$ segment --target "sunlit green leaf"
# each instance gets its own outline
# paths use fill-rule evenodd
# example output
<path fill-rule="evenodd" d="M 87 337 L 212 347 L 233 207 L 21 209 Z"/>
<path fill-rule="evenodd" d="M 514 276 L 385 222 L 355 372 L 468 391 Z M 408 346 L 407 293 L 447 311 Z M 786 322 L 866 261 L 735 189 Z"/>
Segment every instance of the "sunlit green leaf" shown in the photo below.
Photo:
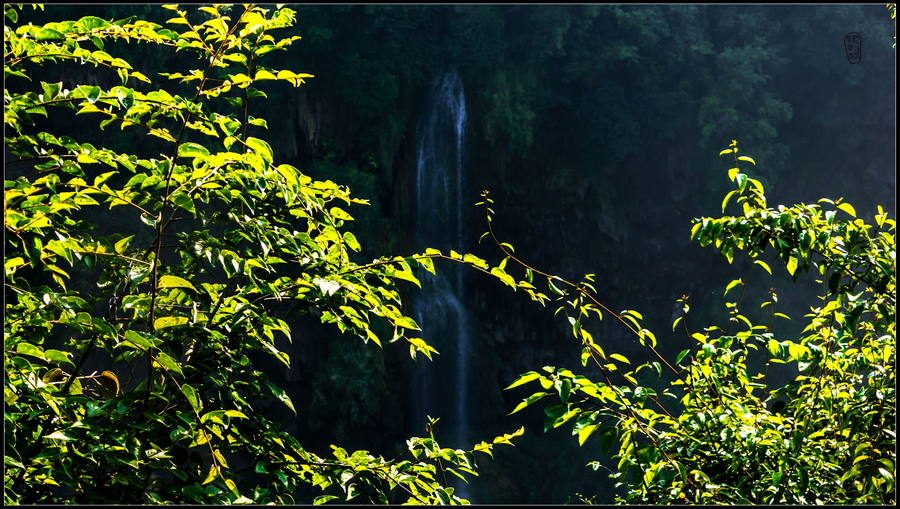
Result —
<path fill-rule="evenodd" d="M 159 283 L 159 288 L 170 288 L 174 287 L 189 288 L 196 291 L 196 288 L 188 281 L 182 278 L 175 276 L 165 275 L 160 278 Z"/>
<path fill-rule="evenodd" d="M 159 351 L 155 355 L 155 359 L 156 363 L 172 372 L 178 373 L 183 375 L 180 363 L 179 363 L 174 359 L 164 352 Z"/>
<path fill-rule="evenodd" d="M 189 142 L 181 144 L 178 148 L 178 157 L 206 157 L 210 155 L 210 154 L 207 148 L 203 146 L 196 143 Z"/>
<path fill-rule="evenodd" d="M 162 317 L 155 320 L 154 324 L 154 328 L 158 330 L 169 327 L 173 327 L 185 324 L 191 320 L 187 317 L 173 316 L 169 316 L 167 317 Z"/>
<path fill-rule="evenodd" d="M 839 209 L 847 213 L 853 217 L 856 217 L 856 212 L 853 206 L 848 203 L 841 203 L 836 207 Z"/>
<path fill-rule="evenodd" d="M 531 371 L 522 375 L 518 378 L 510 385 L 503 390 L 508 390 L 513 388 L 524 384 L 534 380 L 540 378 L 541 374 Z"/>
<path fill-rule="evenodd" d="M 626 357 L 622 355 L 617 353 L 612 353 L 614 354 L 609 354 L 609 358 L 611 358 L 627 364 L 630 364 L 630 362 Z"/>
<path fill-rule="evenodd" d="M 191 385 L 186 384 L 182 384 L 180 389 L 187 399 L 194 411 L 198 413 L 201 411 L 202 407 L 196 391 Z"/>
<path fill-rule="evenodd" d="M 538 392 L 526 398 L 520 403 L 517 406 L 509 415 L 514 414 L 539 400 L 549 393 L 543 392 Z"/>
<path fill-rule="evenodd" d="M 772 274 L 772 272 L 770 268 L 766 263 L 761 260 L 754 260 L 754 262 L 752 262 L 761 266 L 770 274 Z"/>

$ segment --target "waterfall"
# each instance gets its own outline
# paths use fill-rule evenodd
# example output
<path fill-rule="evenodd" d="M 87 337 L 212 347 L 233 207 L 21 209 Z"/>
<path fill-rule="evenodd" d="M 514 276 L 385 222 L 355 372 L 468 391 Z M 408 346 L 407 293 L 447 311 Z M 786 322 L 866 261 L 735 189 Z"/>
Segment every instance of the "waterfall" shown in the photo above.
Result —
<path fill-rule="evenodd" d="M 441 353 L 432 361 L 422 360 L 413 420 L 420 432 L 427 416 L 442 418 L 436 427 L 436 437 L 443 447 L 463 448 L 472 446 L 467 442 L 468 414 L 468 365 L 470 326 L 465 304 L 464 267 L 454 264 L 437 264 L 437 277 L 420 271 L 422 287 L 413 301 L 413 316 L 422 329 L 423 338 Z M 417 153 L 416 210 L 417 249 L 421 252 L 426 247 L 437 248 L 447 255 L 451 249 L 464 253 L 467 237 L 463 216 L 463 207 L 469 205 L 469 195 L 465 192 L 464 155 L 466 112 L 462 83 L 456 71 L 449 71 L 435 80 L 425 114 L 418 119 L 416 134 Z M 465 486 L 459 486 L 459 495 L 464 495 Z"/>

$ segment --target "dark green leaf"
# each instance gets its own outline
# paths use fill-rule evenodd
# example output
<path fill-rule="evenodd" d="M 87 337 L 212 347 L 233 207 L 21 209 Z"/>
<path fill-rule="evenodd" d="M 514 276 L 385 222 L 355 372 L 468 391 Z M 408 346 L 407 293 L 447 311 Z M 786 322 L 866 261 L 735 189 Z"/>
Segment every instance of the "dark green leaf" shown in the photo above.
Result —
<path fill-rule="evenodd" d="M 600 435 L 601 449 L 604 455 L 608 454 L 611 447 L 618 435 L 616 428 L 612 427 L 607 427 L 600 430 Z"/>

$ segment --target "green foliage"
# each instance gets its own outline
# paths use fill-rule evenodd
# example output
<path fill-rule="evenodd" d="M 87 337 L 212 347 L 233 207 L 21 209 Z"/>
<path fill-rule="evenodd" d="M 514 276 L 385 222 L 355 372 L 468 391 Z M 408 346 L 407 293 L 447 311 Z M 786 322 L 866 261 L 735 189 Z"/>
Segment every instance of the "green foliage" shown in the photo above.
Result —
<path fill-rule="evenodd" d="M 580 213 L 598 201 L 607 216 L 631 199 L 633 165 L 645 161 L 659 169 L 668 157 L 691 169 L 685 187 L 714 181 L 715 157 L 696 158 L 691 147 L 739 138 L 758 147 L 756 155 L 766 173 L 757 177 L 768 185 L 793 178 L 815 181 L 805 168 L 818 168 L 832 160 L 836 150 L 851 169 L 858 158 L 875 139 L 850 129 L 841 109 L 846 103 L 855 124 L 869 121 L 886 128 L 893 124 L 890 101 L 866 101 L 861 98 L 891 97 L 891 81 L 870 75 L 882 62 L 848 72 L 846 62 L 822 51 L 822 32 L 875 23 L 869 10 L 855 6 L 807 8 L 745 6 L 649 5 L 524 6 L 482 5 L 366 6 L 297 5 L 299 24 L 286 30 L 302 37 L 303 68 L 318 75 L 300 95 L 283 86 L 266 90 L 270 98 L 255 111 L 269 120 L 271 131 L 266 138 L 281 157 L 316 157 L 329 152 L 325 140 L 334 140 L 343 164 L 367 171 L 370 157 L 378 161 L 379 192 L 385 209 L 370 208 L 380 221 L 409 207 L 408 199 L 391 185 L 407 186 L 412 133 L 434 76 L 447 67 L 456 67 L 465 83 L 470 146 L 481 155 L 471 159 L 473 186 L 512 193 L 531 193 L 527 184 L 567 171 L 573 176 L 558 194 L 579 197 L 576 203 L 555 208 L 557 222 L 574 214 L 583 228 Z M 647 169 L 663 185 L 688 169 L 679 169 L 673 175 Z M 832 83 L 852 78 L 851 89 L 808 85 L 813 82 Z M 791 151 L 806 158 L 816 152 L 824 161 L 792 163 Z M 394 220 L 390 234 L 373 234 L 374 239 L 403 236 Z M 809 136 L 808 121 L 823 129 L 823 136 Z M 729 101 L 731 91 L 751 98 L 742 102 Z M 524 225 L 542 219 L 519 213 Z M 143 69 L 152 68 L 161 59 L 146 58 Z M 845 143 L 829 145 L 824 141 L 839 136 Z M 700 213 L 680 203 L 690 218 Z M 884 58 L 873 50 L 866 59 Z M 621 99 L 610 83 L 625 91 Z M 608 189 L 618 189 L 618 197 L 609 196 Z M 716 188 L 708 196 L 719 196 L 723 190 Z"/>
<path fill-rule="evenodd" d="M 654 504 L 730 504 L 753 503 L 825 504 L 894 503 L 896 474 L 895 317 L 895 223 L 879 207 L 874 226 L 857 218 L 853 206 L 840 200 L 819 200 L 827 206 L 807 205 L 767 208 L 763 185 L 740 171 L 741 160 L 755 164 L 754 159 L 739 155 L 736 141 L 720 155 L 732 155 L 734 167 L 726 172 L 736 187 L 723 201 L 723 213 L 732 197 L 742 207 L 742 215 L 696 219 L 690 235 L 704 246 L 714 245 L 730 264 L 740 250 L 771 275 L 771 264 L 782 265 L 795 280 L 812 269 L 822 287 L 820 301 L 806 316 L 810 321 L 799 338 L 776 338 L 771 329 L 774 318 L 789 318 L 775 310 L 777 295 L 770 289 L 768 324 L 755 324 L 742 312 L 748 276 L 730 282 L 724 291 L 729 318 L 725 327 L 713 326 L 692 333 L 687 325 L 688 297 L 679 299 L 684 311 L 672 326 L 683 329 L 688 345 L 671 363 L 656 352 L 656 336 L 639 325 L 643 318 L 637 311 L 612 312 L 595 298 L 590 275 L 576 285 L 524 265 L 529 282 L 533 273 L 543 275 L 572 326 L 573 335 L 583 344 L 582 367 L 590 363 L 599 368 L 603 380 L 595 381 L 564 368 L 547 367 L 521 375 L 508 389 L 537 382 L 543 389 L 525 398 L 512 412 L 518 412 L 542 400 L 553 400 L 545 409 L 545 431 L 569 423 L 580 445 L 596 436 L 605 455 L 612 449 L 619 464 L 611 476 L 626 490 L 619 502 Z M 585 328 L 586 321 L 609 314 L 633 333 L 656 359 L 634 367 L 625 356 L 605 351 Z M 657 376 L 670 373 L 669 386 L 660 392 L 639 382 L 638 373 L 645 369 Z M 794 377 L 785 386 L 772 383 L 776 375 Z M 767 262 L 761 259 L 767 249 L 776 256 Z M 504 254 L 518 262 L 503 245 Z"/>
<path fill-rule="evenodd" d="M 700 130 L 700 147 L 707 147 L 713 139 L 727 139 L 732 136 L 739 137 L 748 143 L 765 148 L 756 156 L 770 168 L 767 172 L 774 173 L 783 168 L 790 152 L 788 146 L 778 140 L 777 126 L 788 123 L 794 114 L 789 102 L 775 98 L 765 87 L 771 77 L 768 73 L 780 65 L 780 59 L 774 57 L 772 49 L 765 37 L 758 36 L 742 47 L 728 47 L 716 56 L 716 76 L 706 76 L 710 93 L 701 100 L 697 115 L 697 125 Z"/>
<path fill-rule="evenodd" d="M 397 280 L 417 282 L 419 266 L 434 273 L 433 258 L 451 259 L 490 272 L 486 262 L 470 255 L 429 253 L 408 257 L 387 257 L 359 266 L 349 256 L 362 248 L 345 225 L 353 219 L 342 207 L 367 203 L 330 180 L 316 181 L 289 165 L 276 163 L 270 143 L 248 135 L 248 127 L 267 128 L 266 120 L 252 117 L 249 107 L 267 96 L 259 87 L 268 81 L 300 86 L 311 75 L 261 66 L 265 55 L 285 50 L 297 37 L 277 39 L 270 32 L 294 23 L 294 10 L 211 6 L 189 13 L 169 4 L 168 28 L 143 20 L 108 21 L 88 15 L 76 21 L 16 26 L 19 11 L 7 4 L 4 31 L 4 75 L 28 91 L 5 90 L 6 146 L 21 177 L 5 181 L 5 503 L 294 503 L 292 495 L 303 483 L 325 491 L 312 502 L 361 499 L 386 503 L 389 496 L 413 503 L 463 503 L 447 485 L 446 474 L 475 474 L 474 452 L 491 453 L 491 448 L 523 433 L 522 429 L 466 451 L 439 448 L 429 425 L 429 438 L 410 438 L 404 454 L 394 460 L 333 446 L 332 457 L 318 457 L 255 410 L 259 400 L 278 399 L 294 411 L 291 399 L 250 362 L 250 352 L 263 351 L 290 367 L 290 357 L 275 345 L 291 333 L 281 303 L 303 314 L 315 309 L 322 322 L 375 344 L 408 341 L 412 358 L 437 351 L 413 334 L 419 326 L 401 311 Z M 195 88 L 186 96 L 174 94 L 111 53 L 114 41 L 133 41 L 196 54 L 204 64 L 198 69 L 163 74 L 173 83 Z M 158 156 L 112 150 L 77 140 L 95 126 L 134 129 L 161 140 L 166 151 Z M 63 61 L 108 68 L 120 78 L 120 87 L 30 81 L 38 67 Z M 41 118 L 64 113 L 61 107 L 77 112 L 79 129 L 64 133 L 45 129 Z M 88 233 L 115 217 L 129 217 L 135 232 Z M 86 374 L 86 363 L 108 363 L 100 374 Z M 381 317 L 385 338 L 375 333 L 372 317 Z"/>
<path fill-rule="evenodd" d="M 277 344 L 291 338 L 284 308 L 314 315 L 364 342 L 409 344 L 411 357 L 438 353 L 415 334 L 418 325 L 402 312 L 397 280 L 418 284 L 418 270 L 433 272 L 435 258 L 466 264 L 545 304 L 554 298 L 582 346 L 581 365 L 594 364 L 602 380 L 551 366 L 525 374 L 510 386 L 541 384 L 514 412 L 545 400 L 545 431 L 570 424 L 581 445 L 598 438 L 603 452 L 614 451 L 623 501 L 651 503 L 891 503 L 895 484 L 895 271 L 894 222 L 879 209 L 872 227 L 845 201 L 767 209 L 762 181 L 741 172 L 735 142 L 729 178 L 737 188 L 721 204 L 738 203 L 743 215 L 696 220 L 691 237 L 717 248 L 729 263 L 743 250 L 767 273 L 782 264 L 795 280 L 813 268 L 823 291 L 801 338 L 776 338 L 771 330 L 778 296 L 771 292 L 769 324 L 756 325 L 741 311 L 749 276 L 734 280 L 724 289 L 729 323 L 694 332 L 679 318 L 688 346 L 672 362 L 656 352 L 656 338 L 637 311 L 613 312 L 598 301 L 591 274 L 575 284 L 528 266 L 488 231 L 505 255 L 497 267 L 471 254 L 433 251 L 357 264 L 351 253 L 364 251 L 349 225 L 348 205 L 367 203 L 327 178 L 376 190 L 366 160 L 386 169 L 400 144 L 416 89 L 427 84 L 440 63 L 456 62 L 483 93 L 472 104 L 486 118 L 483 140 L 523 152 L 546 135 L 562 169 L 577 165 L 586 155 L 569 149 L 572 118 L 580 119 L 578 136 L 624 132 L 629 139 L 602 149 L 618 161 L 695 123 L 701 143 L 739 127 L 749 140 L 772 140 L 793 106 L 762 90 L 779 61 L 771 16 L 742 14 L 720 34 L 705 34 L 706 12 L 694 6 L 538 8 L 458 7 L 448 17 L 431 8 L 343 7 L 335 13 L 356 13 L 350 24 L 310 6 L 309 44 L 344 51 L 334 89 L 366 124 L 357 163 L 319 162 L 315 180 L 289 165 L 275 163 L 278 137 L 253 137 L 269 125 L 249 112 L 263 111 L 264 81 L 299 86 L 311 75 L 261 66 L 298 38 L 275 39 L 269 32 L 293 25 L 294 10 L 216 6 L 175 12 L 167 27 L 141 19 L 106 20 L 93 16 L 57 23 L 25 24 L 25 11 L 4 5 L 5 141 L 16 177 L 5 181 L 5 503 L 293 503 L 293 493 L 320 490 L 309 503 L 352 500 L 463 503 L 448 486 L 446 474 L 475 475 L 474 454 L 511 441 L 522 429 L 466 450 L 441 449 L 428 422 L 428 436 L 408 439 L 403 455 L 392 459 L 333 446 L 330 457 L 315 455 L 257 411 L 260 400 L 277 399 L 293 410 L 293 402 L 249 360 L 257 351 L 291 364 Z M 634 334 L 655 359 L 638 365 L 616 351 L 607 352 L 586 328 L 591 319 L 613 318 Z M 131 41 L 180 55 L 196 55 L 202 65 L 166 65 L 167 87 L 125 55 Z M 119 79 L 120 86 L 35 80 L 62 62 L 91 65 Z M 84 141 L 96 127 L 148 137 L 156 142 L 152 151 Z M 333 409 L 350 394 L 379 391 L 348 376 L 315 403 Z M 379 372 L 378 360 L 340 357 L 333 356 L 352 370 Z M 592 178 L 572 172 L 557 187 L 571 195 Z M 770 142 L 759 160 L 780 165 L 787 149 Z M 671 386 L 654 390 L 641 377 L 665 373 Z M 51 120 L 77 114 L 78 128 L 63 132 Z M 373 401 L 349 401 L 347 413 L 365 416 Z M 353 32 L 366 33 L 364 48 L 344 41 Z M 776 372 L 794 378 L 784 386 L 769 386 Z M 508 262 L 524 267 L 523 279 L 515 278 Z"/>
<path fill-rule="evenodd" d="M 311 169 L 312 174 L 319 180 L 328 180 L 339 182 L 353 190 L 358 196 L 373 197 L 368 199 L 369 207 L 354 207 L 353 214 L 357 231 L 371 239 L 377 239 L 383 235 L 388 226 L 387 221 L 381 214 L 381 204 L 378 198 L 380 186 L 376 174 L 378 168 L 372 157 L 368 165 L 363 168 L 357 168 L 352 162 L 345 164 L 340 164 L 332 151 L 328 152 L 322 160 L 316 162 Z M 369 251 L 376 246 L 364 246 L 358 257 L 363 258 L 371 258 Z"/>
<path fill-rule="evenodd" d="M 890 4 L 886 4 L 886 8 L 890 11 L 891 19 L 895 19 L 896 17 L 896 4 L 894 3 L 888 3 Z M 892 47 L 896 49 L 896 43 L 894 43 Z M 894 36 L 895 41 L 896 40 L 896 36 Z"/>

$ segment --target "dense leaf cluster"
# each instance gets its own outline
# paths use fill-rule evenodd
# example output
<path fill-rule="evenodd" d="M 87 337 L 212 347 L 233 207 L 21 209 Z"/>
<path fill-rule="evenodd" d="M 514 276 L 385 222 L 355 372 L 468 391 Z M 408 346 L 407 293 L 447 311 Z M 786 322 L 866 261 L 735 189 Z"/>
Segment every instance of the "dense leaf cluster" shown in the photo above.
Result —
<path fill-rule="evenodd" d="M 559 295 L 575 336 L 583 343 L 582 365 L 595 364 L 603 374 L 603 381 L 593 381 L 569 370 L 550 367 L 524 374 L 508 388 L 538 381 L 544 389 L 524 399 L 514 413 L 556 393 L 561 400 L 547 405 L 545 431 L 571 421 L 580 445 L 596 432 L 606 453 L 618 442 L 618 469 L 612 475 L 626 491 L 620 501 L 644 503 L 796 503 L 894 503 L 896 471 L 895 316 L 895 222 L 879 209 L 874 227 L 857 218 L 851 204 L 824 199 L 829 209 L 813 205 L 767 208 L 763 185 L 740 171 L 738 161 L 755 161 L 738 153 L 736 141 L 721 155 L 732 154 L 736 166 L 727 172 L 737 188 L 725 197 L 722 210 L 735 195 L 743 210 L 742 215 L 696 219 L 691 234 L 703 245 L 714 245 L 730 264 L 737 251 L 744 251 L 771 275 L 770 265 L 761 259 L 768 248 L 795 279 L 813 267 L 822 285 L 821 303 L 808 314 L 809 322 L 799 339 L 776 338 L 771 329 L 773 318 L 788 316 L 774 311 L 777 296 L 772 288 L 770 300 L 760 305 L 771 310 L 768 324 L 754 324 L 743 314 L 746 277 L 728 283 L 723 297 L 740 288 L 738 299 L 725 301 L 730 318 L 724 327 L 712 326 L 691 334 L 686 322 L 687 297 L 681 298 L 684 313 L 673 322 L 673 331 L 681 324 L 689 345 L 672 364 L 657 353 L 655 336 L 640 326 L 641 315 L 634 311 L 611 313 L 597 301 L 590 283 L 568 284 L 565 292 L 551 276 L 547 284 Z M 583 325 L 595 313 L 602 319 L 601 309 L 623 322 L 658 359 L 629 370 L 630 360 L 617 353 L 606 354 Z M 639 381 L 637 374 L 646 368 L 658 376 L 670 372 L 670 386 L 659 392 Z M 792 374 L 793 379 L 783 387 L 772 383 L 770 369 Z M 852 218 L 836 217 L 841 210 Z"/>
<path fill-rule="evenodd" d="M 416 503 L 462 503 L 447 485 L 446 473 L 475 473 L 475 456 L 522 433 L 522 429 L 466 451 L 440 448 L 433 436 L 408 440 L 406 453 L 390 461 L 362 450 L 350 453 L 334 445 L 332 458 L 318 457 L 255 410 L 257 402 L 275 397 L 293 410 L 291 399 L 249 360 L 251 351 L 266 352 L 290 367 L 290 357 L 276 346 L 276 337 L 292 332 L 275 307 L 283 302 L 370 342 L 408 340 L 413 359 L 419 351 L 430 357 L 435 348 L 409 333 L 419 326 L 401 312 L 396 280 L 417 281 L 419 267 L 434 273 L 432 258 L 449 258 L 486 268 L 484 261 L 455 253 L 383 258 L 361 266 L 349 258 L 361 245 L 344 224 L 353 219 L 339 204 L 365 203 L 334 182 L 313 180 L 288 164 L 276 164 L 270 144 L 247 134 L 248 125 L 266 127 L 265 120 L 249 116 L 249 105 L 267 95 L 254 87 L 271 80 L 299 86 L 311 75 L 260 66 L 263 55 L 287 48 L 296 37 L 277 40 L 269 33 L 294 22 L 294 10 L 248 6 L 227 16 L 221 7 L 200 7 L 202 21 L 173 5 L 169 28 L 143 20 L 107 21 L 90 16 L 74 21 L 15 27 L 19 11 L 6 5 L 4 73 L 7 79 L 28 79 L 33 67 L 65 60 L 114 69 L 123 84 L 107 89 L 92 85 L 40 82 L 34 91 L 5 93 L 6 146 L 23 176 L 5 182 L 6 279 L 5 338 L 5 501 L 9 503 L 247 503 L 290 502 L 299 485 L 306 484 L 326 490 L 315 502 L 362 497 L 384 503 L 395 489 Z M 195 86 L 195 93 L 185 98 L 160 87 L 143 93 L 129 83 L 152 81 L 103 49 L 109 40 L 132 40 L 197 53 L 202 68 L 166 76 Z M 54 108 L 74 109 L 86 125 L 137 129 L 166 142 L 167 150 L 157 157 L 99 147 L 77 140 L 78 134 L 43 131 L 33 117 L 54 115 Z M 141 232 L 131 235 L 90 233 L 98 227 L 78 215 L 86 208 L 106 209 L 89 217 L 128 216 Z M 372 329 L 371 316 L 385 319 L 390 336 L 382 339 Z M 109 364 L 99 375 L 84 370 L 91 356 Z M 96 284 L 72 278 L 72 270 L 95 277 Z"/>

